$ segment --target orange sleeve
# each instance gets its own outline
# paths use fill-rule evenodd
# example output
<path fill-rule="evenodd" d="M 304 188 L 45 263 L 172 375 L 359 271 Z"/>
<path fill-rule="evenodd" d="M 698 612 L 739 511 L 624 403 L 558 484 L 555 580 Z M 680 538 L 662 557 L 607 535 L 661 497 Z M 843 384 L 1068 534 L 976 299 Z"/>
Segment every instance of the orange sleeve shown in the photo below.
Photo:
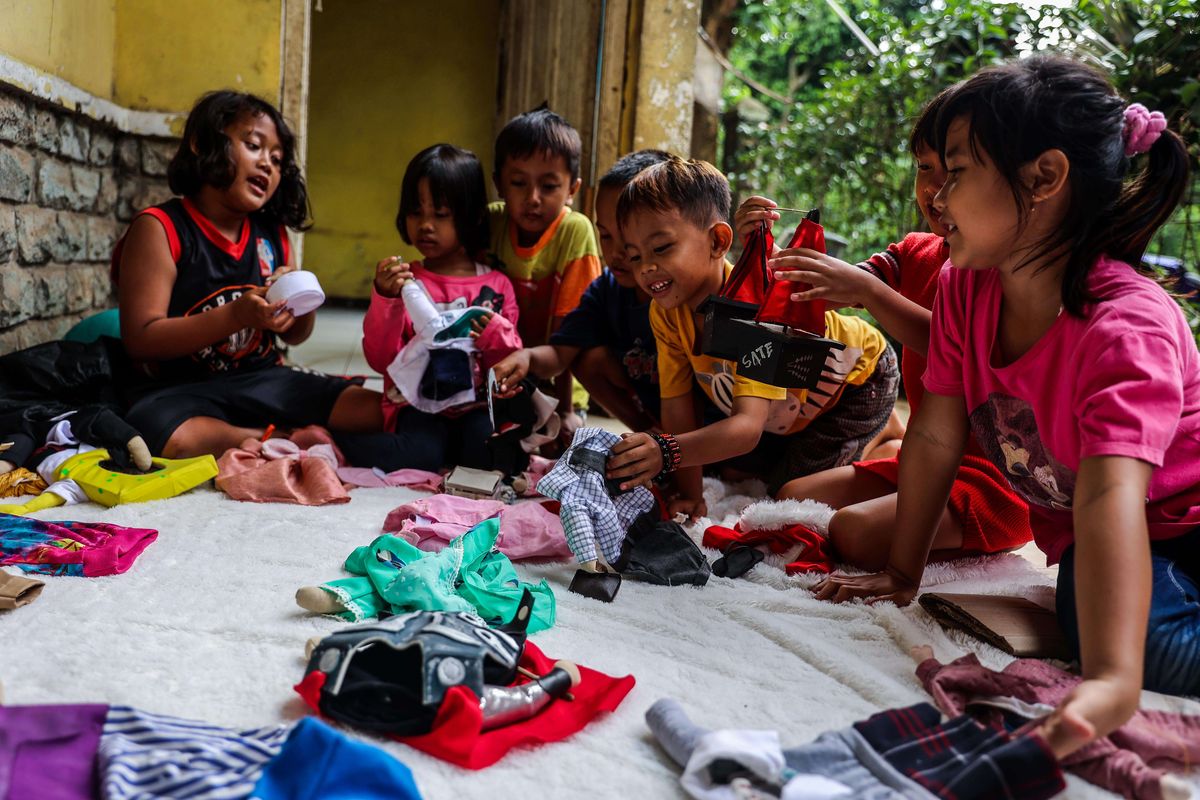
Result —
<path fill-rule="evenodd" d="M 590 253 L 567 263 L 561 274 L 562 278 L 554 311 L 553 317 L 563 317 L 578 307 L 585 291 L 594 280 L 602 274 L 602 268 L 599 257 Z"/>

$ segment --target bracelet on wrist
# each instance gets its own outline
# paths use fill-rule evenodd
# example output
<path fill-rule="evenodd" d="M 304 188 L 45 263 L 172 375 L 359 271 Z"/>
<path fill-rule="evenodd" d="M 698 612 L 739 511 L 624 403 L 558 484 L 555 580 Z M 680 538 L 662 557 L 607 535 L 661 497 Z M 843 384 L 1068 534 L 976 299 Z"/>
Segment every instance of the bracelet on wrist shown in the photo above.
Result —
<path fill-rule="evenodd" d="M 666 433 L 650 434 L 659 447 L 662 458 L 662 470 L 654 477 L 655 482 L 660 482 L 677 469 L 682 461 L 682 452 L 676 439 L 672 434 Z"/>

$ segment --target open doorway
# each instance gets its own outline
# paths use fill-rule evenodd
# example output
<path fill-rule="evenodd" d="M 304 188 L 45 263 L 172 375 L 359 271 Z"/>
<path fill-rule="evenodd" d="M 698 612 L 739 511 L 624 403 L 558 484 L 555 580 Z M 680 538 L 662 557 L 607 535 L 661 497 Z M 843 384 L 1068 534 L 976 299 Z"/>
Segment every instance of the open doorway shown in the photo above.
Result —
<path fill-rule="evenodd" d="M 326 0 L 312 12 L 308 114 L 307 176 L 315 225 L 305 238 L 305 267 L 317 273 L 329 297 L 343 299 L 368 299 L 376 262 L 388 255 L 418 258 L 416 250 L 403 244 L 394 225 L 403 173 L 411 157 L 428 145 L 443 141 L 474 150 L 490 175 L 497 91 L 499 0 L 423 0 L 399 3 L 392 0 Z"/>

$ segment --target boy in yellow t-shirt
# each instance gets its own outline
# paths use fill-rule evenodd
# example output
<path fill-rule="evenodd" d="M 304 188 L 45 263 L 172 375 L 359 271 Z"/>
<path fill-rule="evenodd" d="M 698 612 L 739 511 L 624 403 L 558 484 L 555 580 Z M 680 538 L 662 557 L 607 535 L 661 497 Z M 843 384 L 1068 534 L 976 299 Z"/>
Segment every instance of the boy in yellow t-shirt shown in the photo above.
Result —
<path fill-rule="evenodd" d="M 501 200 L 489 206 L 491 265 L 506 274 L 513 283 L 520 311 L 518 329 L 525 347 L 544 345 L 568 313 L 576 308 L 589 284 L 603 271 L 591 221 L 584 215 L 571 209 L 568 205 L 582 184 L 579 175 L 581 141 L 578 132 L 560 116 L 543 107 L 517 116 L 506 124 L 496 138 L 493 179 Z M 555 381 L 560 413 L 570 414 L 572 379 L 566 372 Z"/>
<path fill-rule="evenodd" d="M 624 189 L 618 203 L 618 221 L 626 248 L 626 262 L 652 300 L 650 316 L 658 348 L 658 364 L 664 434 L 631 433 L 614 447 L 608 474 L 628 486 L 651 481 L 666 469 L 678 468 L 679 498 L 670 509 L 694 516 L 704 515 L 700 466 L 722 462 L 765 479 L 772 494 L 789 479 L 858 460 L 867 446 L 885 427 L 895 401 L 899 378 L 896 356 L 881 333 L 860 318 L 826 312 L 827 336 L 847 345 L 827 358 L 820 385 L 811 390 L 778 388 L 737 376 L 736 363 L 697 353 L 703 319 L 695 310 L 705 298 L 718 292 L 730 267 L 725 260 L 734 235 L 728 222 L 730 191 L 725 177 L 709 163 L 673 158 L 640 172 Z M 699 427 L 691 392 L 694 381 L 728 417 L 708 426 Z"/>

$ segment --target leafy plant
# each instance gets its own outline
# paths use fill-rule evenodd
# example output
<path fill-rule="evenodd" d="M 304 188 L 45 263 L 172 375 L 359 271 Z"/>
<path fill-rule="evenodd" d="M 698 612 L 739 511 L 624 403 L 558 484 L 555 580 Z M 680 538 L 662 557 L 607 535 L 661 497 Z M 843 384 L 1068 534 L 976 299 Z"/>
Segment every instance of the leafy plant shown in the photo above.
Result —
<path fill-rule="evenodd" d="M 871 53 L 825 3 L 796 4 L 785 0 L 760 0 L 743 4 L 736 13 L 733 44 L 728 57 L 735 67 L 772 91 L 768 95 L 730 77 L 725 86 L 726 121 L 722 162 L 738 200 L 753 193 L 763 193 L 790 207 L 821 207 L 832 231 L 848 239 L 848 257 L 862 257 L 921 225 L 911 192 L 912 166 L 906 147 L 910 126 L 924 104 L 939 90 L 992 63 L 1045 49 L 1069 53 L 1102 67 L 1125 96 L 1163 111 L 1188 143 L 1196 165 L 1200 167 L 1200 30 L 1198 1 L 1087 0 L 1064 8 L 964 0 L 930 0 L 924 3 L 851 0 L 843 5 L 879 52 Z M 1151 245 L 1151 252 L 1180 258 L 1193 271 L 1200 265 L 1200 194 L 1194 181 L 1188 200 Z"/>

